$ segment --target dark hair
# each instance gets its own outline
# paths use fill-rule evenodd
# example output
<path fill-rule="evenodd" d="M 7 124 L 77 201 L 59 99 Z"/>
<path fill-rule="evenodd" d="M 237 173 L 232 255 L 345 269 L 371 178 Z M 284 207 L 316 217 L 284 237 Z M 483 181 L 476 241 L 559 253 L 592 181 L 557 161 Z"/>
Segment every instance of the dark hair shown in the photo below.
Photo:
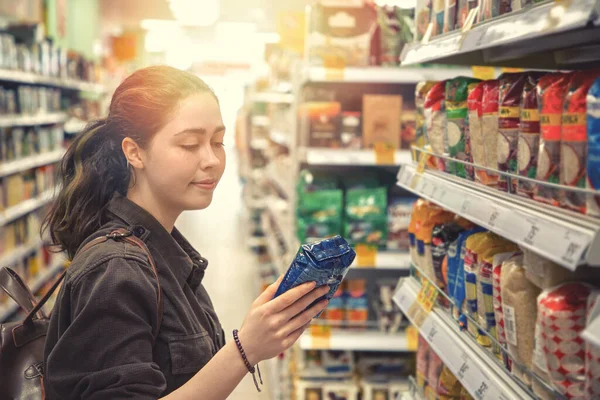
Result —
<path fill-rule="evenodd" d="M 129 137 L 143 148 L 148 144 L 154 134 L 168 122 L 180 101 L 195 93 L 209 93 L 216 97 L 211 88 L 197 76 L 177 69 L 165 66 L 153 66 L 137 71 L 123 81 L 113 94 L 107 118 L 92 121 L 76 138 L 65 154 L 59 169 L 62 186 L 41 230 L 50 230 L 52 242 L 61 251 L 66 251 L 71 260 L 82 242 L 100 228 L 105 207 L 116 192 L 126 196 L 132 177 L 131 172 L 121 147 L 124 138 Z"/>

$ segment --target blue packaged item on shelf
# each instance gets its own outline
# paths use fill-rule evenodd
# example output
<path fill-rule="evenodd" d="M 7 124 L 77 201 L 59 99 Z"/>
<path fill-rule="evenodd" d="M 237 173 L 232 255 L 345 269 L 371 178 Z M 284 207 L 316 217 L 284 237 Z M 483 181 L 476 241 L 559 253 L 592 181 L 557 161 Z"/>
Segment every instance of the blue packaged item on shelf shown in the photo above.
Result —
<path fill-rule="evenodd" d="M 587 189 L 600 190 L 600 78 L 597 79 L 588 92 L 586 100 L 587 102 L 587 133 L 588 137 L 587 164 Z M 600 218 L 600 195 L 587 194 L 587 214 Z"/>
<path fill-rule="evenodd" d="M 335 293 L 345 276 L 349 267 L 355 259 L 356 254 L 346 241 L 340 235 L 314 243 L 302 245 L 284 277 L 274 297 L 277 297 L 289 290 L 306 282 L 316 282 L 317 287 L 329 285 L 330 289 L 327 294 L 313 303 L 314 304 L 324 299 L 330 300 Z"/>

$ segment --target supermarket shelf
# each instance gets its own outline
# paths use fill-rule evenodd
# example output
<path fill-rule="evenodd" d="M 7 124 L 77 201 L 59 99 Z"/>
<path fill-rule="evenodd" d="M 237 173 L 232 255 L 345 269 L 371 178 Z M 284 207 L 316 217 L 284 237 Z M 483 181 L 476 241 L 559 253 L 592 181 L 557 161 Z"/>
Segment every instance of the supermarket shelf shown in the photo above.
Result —
<path fill-rule="evenodd" d="M 457 324 L 444 314 L 435 309 L 421 320 L 419 324 L 411 317 L 413 305 L 416 301 L 420 286 L 414 278 L 406 278 L 401 281 L 393 300 L 419 330 L 420 335 L 425 339 L 472 396 L 482 400 L 501 399 L 506 400 L 531 398 L 528 392 L 523 389 L 492 359 L 493 355 L 489 354 L 483 348 L 479 347 L 468 337 L 466 332 L 461 332 Z"/>
<path fill-rule="evenodd" d="M 404 252 L 384 251 L 377 252 L 375 264 L 374 266 L 359 266 L 357 257 L 350 268 L 372 269 L 393 270 L 406 271 L 410 270 L 411 262 L 411 258 L 409 253 Z"/>
<path fill-rule="evenodd" d="M 278 164 L 271 162 L 266 168 L 267 175 L 268 179 L 272 182 L 286 199 L 292 199 L 293 189 L 293 182 L 288 178 L 287 180 L 283 174 L 290 174 L 290 169 L 286 168 L 282 168 L 282 164 Z"/>
<path fill-rule="evenodd" d="M 512 195 L 443 173 L 427 171 L 419 175 L 414 165 L 406 165 L 400 169 L 398 176 L 398 185 L 480 225 L 571 270 L 584 263 L 594 266 L 600 266 L 600 224 L 598 220 L 555 207 L 547 206 L 531 200 Z"/>
<path fill-rule="evenodd" d="M 0 268 L 6 266 L 11 265 L 17 262 L 25 256 L 40 248 L 43 244 L 43 240 L 39 239 L 31 243 L 19 246 L 7 253 L 3 255 L 0 259 Z"/>
<path fill-rule="evenodd" d="M 402 333 L 394 334 L 390 334 L 377 331 L 356 331 L 337 329 L 332 329 L 330 337 L 326 338 L 313 338 L 310 331 L 306 331 L 301 337 L 299 341 L 300 348 L 304 350 L 316 350 L 321 349 L 342 350 L 365 351 L 407 352 L 408 352 L 408 344 L 406 336 Z"/>
<path fill-rule="evenodd" d="M 42 193 L 38 196 L 34 198 L 24 201 L 15 206 L 6 209 L 0 216 L 0 227 L 39 208 L 52 201 L 54 197 L 56 191 L 55 187 Z"/>
<path fill-rule="evenodd" d="M 31 73 L 13 70 L 0 69 L 0 81 L 7 81 L 30 84 L 37 84 L 58 87 L 58 88 L 69 89 L 87 92 L 98 93 L 103 93 L 106 91 L 104 86 L 100 84 L 70 79 L 63 79 L 43 76 Z"/>
<path fill-rule="evenodd" d="M 424 80 L 442 80 L 449 79 L 459 76 L 472 76 L 472 69 L 451 68 L 447 69 L 431 68 L 410 68 L 388 67 L 348 67 L 341 69 L 330 69 L 322 67 L 308 67 L 305 72 L 304 80 L 310 82 L 336 82 L 359 83 L 385 83 L 408 84 L 415 84 Z"/>
<path fill-rule="evenodd" d="M 377 165 L 398 166 L 412 162 L 412 156 L 410 151 L 406 150 L 400 150 L 395 152 L 395 159 L 393 164 L 378 164 L 377 161 L 375 151 L 367 149 L 361 150 L 339 149 L 317 148 L 301 148 L 299 151 L 299 159 L 304 162 L 310 165 L 355 165 L 364 166 Z"/>
<path fill-rule="evenodd" d="M 551 69 L 574 68 L 598 61 L 598 49 L 599 19 L 594 20 L 598 7 L 598 0 L 572 0 L 567 3 L 559 2 L 548 2 L 521 10 L 478 25 L 465 33 L 458 31 L 432 39 L 427 44 L 417 43 L 405 46 L 401 58 L 403 66 L 431 62 L 461 65 L 494 65 L 511 67 Z"/>
<path fill-rule="evenodd" d="M 38 167 L 54 163 L 60 161 L 65 153 L 65 149 L 55 151 L 28 157 L 19 160 L 6 163 L 0 163 L 0 177 L 6 176 Z"/>
<path fill-rule="evenodd" d="M 270 118 L 267 116 L 258 115 L 252 117 L 252 125 L 256 127 L 269 127 L 270 125 Z"/>
<path fill-rule="evenodd" d="M 66 258 L 64 255 L 57 255 L 55 262 L 44 271 L 29 287 L 33 294 L 39 290 L 48 282 L 57 275 L 64 269 Z M 7 319 L 19 309 L 18 305 L 9 299 L 10 305 L 6 306 L 0 310 L 0 322 L 4 321 Z"/>
<path fill-rule="evenodd" d="M 290 214 L 289 204 L 285 201 L 271 196 L 266 199 L 266 212 L 271 215 L 277 230 L 283 239 L 286 251 L 295 253 L 298 248 L 297 241 L 293 235 L 294 231 L 293 226 L 293 218 Z"/>
<path fill-rule="evenodd" d="M 270 92 L 257 92 L 252 95 L 252 101 L 255 102 L 269 103 L 280 104 L 291 104 L 294 100 L 294 95 L 286 93 Z"/>
<path fill-rule="evenodd" d="M 66 113 L 41 113 L 43 114 L 31 115 L 6 115 L 0 116 L 0 127 L 25 126 L 47 125 L 54 124 L 62 123 L 66 121 L 67 117 Z"/>

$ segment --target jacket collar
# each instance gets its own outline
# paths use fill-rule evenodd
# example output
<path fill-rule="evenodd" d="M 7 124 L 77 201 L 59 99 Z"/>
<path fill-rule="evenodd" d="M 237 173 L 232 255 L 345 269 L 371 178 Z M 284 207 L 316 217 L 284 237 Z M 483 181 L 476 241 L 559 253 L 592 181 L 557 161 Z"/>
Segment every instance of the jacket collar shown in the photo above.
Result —
<path fill-rule="evenodd" d="M 172 272 L 182 288 L 188 280 L 194 280 L 189 283 L 195 286 L 201 282 L 208 264 L 207 260 L 202 257 L 176 228 L 170 233 L 147 211 L 121 194 L 116 193 L 108 204 L 107 210 L 124 222 L 132 233 L 142 239 L 148 246 L 153 256 L 162 258 L 165 264 Z"/>

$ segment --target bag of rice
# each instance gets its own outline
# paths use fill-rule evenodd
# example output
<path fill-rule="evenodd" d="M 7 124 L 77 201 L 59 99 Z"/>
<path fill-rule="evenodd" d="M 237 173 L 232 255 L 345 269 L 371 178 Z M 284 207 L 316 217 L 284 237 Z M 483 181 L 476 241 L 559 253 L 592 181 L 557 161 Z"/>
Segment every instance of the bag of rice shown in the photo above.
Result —
<path fill-rule="evenodd" d="M 468 106 L 468 115 L 467 122 L 469 133 L 469 141 L 468 145 L 472 155 L 472 162 L 476 165 L 485 166 L 485 160 L 484 143 L 482 127 L 482 107 L 483 89 L 486 82 L 482 82 L 473 85 L 469 85 Z M 474 175 L 475 181 L 486 184 L 489 179 L 486 171 L 475 168 Z"/>
<path fill-rule="evenodd" d="M 537 83 L 538 105 L 540 112 L 540 127 L 541 131 L 536 179 L 556 184 L 560 183 L 560 156 L 561 122 L 564 100 L 571 74 L 556 73 L 542 77 Z M 534 191 L 534 200 L 557 206 L 560 205 L 561 192 L 557 189 L 538 184 Z"/>
<path fill-rule="evenodd" d="M 541 290 L 531 283 L 525 277 L 525 271 L 519 259 L 515 257 L 503 264 L 501 274 L 501 285 L 502 307 L 504 315 L 505 330 L 509 353 L 513 357 L 512 374 L 527 385 L 531 385 L 531 378 L 526 372 L 531 369 L 537 311 L 537 304 L 536 300 Z"/>
<path fill-rule="evenodd" d="M 600 79 L 597 79 L 588 92 L 587 101 L 587 130 L 588 140 L 587 163 L 587 188 L 600 191 Z M 593 216 L 600 217 L 600 195 L 593 195 L 589 194 L 587 197 L 587 214 Z"/>
<path fill-rule="evenodd" d="M 588 341 L 586 343 L 586 364 L 585 368 L 586 374 L 586 395 L 593 399 L 600 398 L 600 347 Z M 588 309 L 586 325 L 588 325 L 597 318 L 600 318 L 600 290 L 596 290 L 589 298 L 588 303 Z"/>
<path fill-rule="evenodd" d="M 468 92 L 470 85 L 478 83 L 478 80 L 464 77 L 459 77 L 446 82 L 445 95 L 446 121 L 446 131 L 449 153 L 450 157 L 463 161 L 472 162 L 470 147 L 469 130 L 466 122 L 468 114 Z M 448 162 L 447 171 L 462 178 L 473 180 L 473 169 L 463 164 Z"/>
<path fill-rule="evenodd" d="M 448 293 L 456 306 L 453 310 L 454 319 L 458 320 L 461 314 L 467 312 L 465 300 L 466 296 L 466 292 L 464 268 L 464 258 L 466 251 L 466 240 L 474 234 L 483 233 L 485 229 L 477 227 L 460 233 L 458 237 L 448 248 L 448 270 L 447 274 L 448 288 Z"/>
<path fill-rule="evenodd" d="M 501 346 L 505 349 L 507 348 L 505 329 L 504 316 L 502 308 L 501 283 L 501 272 L 503 263 L 515 257 L 522 257 L 517 253 L 507 252 L 496 254 L 493 258 L 493 301 L 494 315 L 496 323 L 496 329 L 497 339 Z M 500 351 L 502 359 L 506 368 L 511 372 L 512 366 L 512 361 L 505 350 L 504 351 Z"/>
<path fill-rule="evenodd" d="M 519 175 L 533 179 L 536 179 L 540 136 L 540 116 L 538 108 L 537 93 L 536 87 L 537 83 L 537 79 L 532 76 L 528 76 L 523 89 L 523 93 L 521 99 L 521 114 L 519 128 L 518 149 L 517 153 L 518 163 Z M 517 193 L 522 196 L 532 198 L 535 185 L 533 182 L 519 180 L 517 189 Z"/>
<path fill-rule="evenodd" d="M 584 188 L 586 184 L 587 150 L 587 110 L 586 97 L 591 86 L 600 73 L 596 71 L 581 71 L 573 74 L 565 100 L 562 118 L 560 176 L 562 185 Z M 586 194 L 577 192 L 573 192 L 566 190 L 565 195 L 562 199 L 562 206 L 574 211 L 586 214 Z"/>
<path fill-rule="evenodd" d="M 426 132 L 428 141 L 434 154 L 445 156 L 448 154 L 447 149 L 447 144 L 445 141 L 446 117 L 445 110 L 445 81 L 435 83 L 427 94 L 424 105 L 424 109 Z M 446 171 L 444 159 L 435 157 L 437 168 L 442 171 Z"/>
<path fill-rule="evenodd" d="M 585 371 L 586 359 L 586 347 L 585 342 L 580 336 L 581 331 L 585 328 L 590 296 L 595 296 L 596 294 L 593 286 L 579 282 L 569 282 L 544 291 L 538 300 L 541 325 L 541 333 L 549 374 L 553 387 L 562 395 L 569 399 L 576 399 L 580 400 L 594 398 L 586 396 Z"/>
<path fill-rule="evenodd" d="M 431 350 L 429 344 L 423 337 L 419 335 L 418 340 L 418 344 L 416 358 L 416 376 L 417 384 L 421 390 L 424 390 L 427 384 L 427 379 L 429 360 Z"/>
<path fill-rule="evenodd" d="M 600 275 L 596 269 L 592 267 L 579 267 L 574 271 L 569 270 L 545 258 L 530 250 L 523 248 L 525 273 L 527 279 L 532 283 L 541 289 L 547 289 L 568 281 L 575 281 L 598 282 L 600 279 Z"/>
<path fill-rule="evenodd" d="M 498 150 L 499 106 L 499 80 L 491 80 L 484 82 L 482 102 L 482 126 L 484 149 L 485 166 L 494 170 L 498 168 Z M 486 174 L 489 180 L 483 183 L 489 186 L 496 186 L 498 182 L 498 176 L 491 171 Z"/>
<path fill-rule="evenodd" d="M 426 145 L 428 145 L 426 130 L 424 108 L 426 95 L 436 82 L 430 81 L 422 81 L 417 84 L 415 92 L 416 121 L 415 145 L 419 148 L 424 149 Z M 413 160 L 418 161 L 418 153 L 413 150 Z"/>

